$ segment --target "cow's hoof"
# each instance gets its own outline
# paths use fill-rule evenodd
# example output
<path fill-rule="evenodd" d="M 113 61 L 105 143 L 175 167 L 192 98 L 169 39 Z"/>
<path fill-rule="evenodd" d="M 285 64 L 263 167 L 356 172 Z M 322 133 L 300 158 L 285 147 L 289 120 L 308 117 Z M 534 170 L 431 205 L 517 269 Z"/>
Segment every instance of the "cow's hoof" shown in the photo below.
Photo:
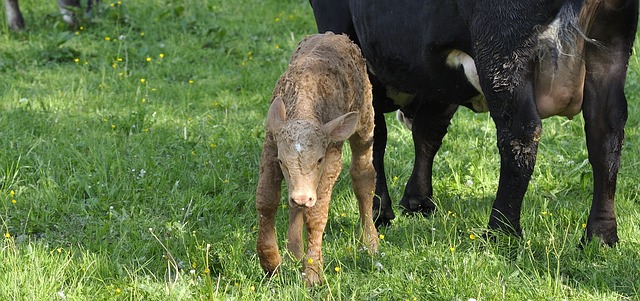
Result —
<path fill-rule="evenodd" d="M 488 242 L 500 244 L 504 242 L 510 243 L 513 238 L 518 239 L 522 239 L 522 231 L 513 231 L 513 229 L 506 230 L 501 228 L 494 229 L 489 229 L 482 235 L 482 239 Z"/>
<path fill-rule="evenodd" d="M 579 247 L 583 248 L 592 241 L 599 241 L 601 245 L 606 245 L 610 247 L 614 246 L 619 240 L 617 233 L 617 225 L 615 221 L 607 223 L 601 223 L 597 226 L 589 226 L 588 224 L 585 234 L 581 240 Z"/>
<path fill-rule="evenodd" d="M 385 227 L 390 225 L 395 216 L 394 212 L 391 206 L 391 200 L 387 193 L 374 196 L 373 201 L 373 217 L 376 228 L 377 229 L 384 226 Z"/>
<path fill-rule="evenodd" d="M 409 215 L 420 214 L 425 217 L 431 216 L 435 212 L 436 208 L 434 203 L 432 202 L 430 198 L 420 199 L 413 197 L 403 197 L 400 203 L 401 208 L 403 209 L 403 213 Z"/>
<path fill-rule="evenodd" d="M 392 208 L 387 208 L 382 210 L 374 209 L 373 211 L 374 221 L 376 229 L 380 229 L 380 227 L 386 227 L 391 225 L 391 221 L 395 218 L 395 215 Z"/>

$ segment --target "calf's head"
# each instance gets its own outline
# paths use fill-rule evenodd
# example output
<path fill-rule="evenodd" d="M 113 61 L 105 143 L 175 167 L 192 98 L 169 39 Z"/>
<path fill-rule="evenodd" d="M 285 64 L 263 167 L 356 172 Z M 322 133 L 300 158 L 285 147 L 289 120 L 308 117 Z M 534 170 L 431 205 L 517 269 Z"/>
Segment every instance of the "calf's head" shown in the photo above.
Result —
<path fill-rule="evenodd" d="M 299 119 L 287 120 L 285 105 L 281 97 L 277 97 L 272 103 L 268 114 L 267 125 L 268 131 L 274 135 L 278 151 L 278 162 L 287 183 L 289 202 L 291 206 L 310 207 L 314 206 L 317 200 L 317 192 L 319 184 L 326 166 L 325 156 L 327 149 L 332 142 L 339 142 L 348 139 L 357 129 L 359 112 L 351 112 L 336 118 L 322 125 L 313 119 Z"/>

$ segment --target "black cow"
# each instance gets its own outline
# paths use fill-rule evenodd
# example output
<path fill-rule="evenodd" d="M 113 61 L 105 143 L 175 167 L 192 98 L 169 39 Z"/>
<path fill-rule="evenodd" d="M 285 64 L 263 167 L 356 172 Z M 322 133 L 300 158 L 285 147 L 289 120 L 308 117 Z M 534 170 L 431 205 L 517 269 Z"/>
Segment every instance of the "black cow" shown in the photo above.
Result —
<path fill-rule="evenodd" d="M 461 104 L 476 111 L 489 111 L 497 129 L 497 144 L 501 159 L 499 185 L 489 220 L 489 228 L 521 235 L 520 217 L 522 201 L 534 168 L 541 131 L 541 119 L 553 115 L 573 116 L 583 110 L 587 144 L 594 177 L 594 192 L 585 238 L 599 237 L 609 246 L 617 242 L 617 226 L 614 211 L 614 197 L 627 112 L 627 105 L 624 90 L 627 66 L 635 36 L 638 14 L 638 0 L 321 0 L 310 0 L 319 32 L 330 31 L 347 34 L 360 46 L 368 64 L 374 93 L 375 121 L 374 163 L 378 176 L 374 206 L 377 226 L 387 224 L 394 218 L 385 178 L 383 160 L 386 143 L 386 126 L 383 113 L 399 109 L 413 122 L 412 127 L 415 146 L 415 165 L 400 204 L 406 211 L 427 214 L 435 209 L 432 199 L 432 164 L 453 115 Z"/>
<path fill-rule="evenodd" d="M 13 30 L 18 31 L 24 29 L 25 26 L 24 19 L 20 10 L 18 0 L 5 0 L 5 5 L 8 25 Z M 75 13 L 81 7 L 80 0 L 57 0 L 57 4 L 65 22 L 72 26 L 77 25 L 77 17 Z M 87 12 L 91 11 L 94 0 L 87 0 Z M 100 2 L 100 0 L 95 0 L 96 4 Z"/>

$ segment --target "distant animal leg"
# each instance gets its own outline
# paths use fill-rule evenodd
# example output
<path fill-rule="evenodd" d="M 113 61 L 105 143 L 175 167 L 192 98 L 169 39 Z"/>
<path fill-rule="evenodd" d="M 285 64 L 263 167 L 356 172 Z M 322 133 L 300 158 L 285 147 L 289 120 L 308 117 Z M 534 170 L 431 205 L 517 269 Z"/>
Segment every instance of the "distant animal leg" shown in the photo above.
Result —
<path fill-rule="evenodd" d="M 24 19 L 19 8 L 19 4 L 17 0 L 5 0 L 5 5 L 7 20 L 10 28 L 15 31 L 21 31 L 25 26 Z"/>
<path fill-rule="evenodd" d="M 78 19 L 74 10 L 80 8 L 80 0 L 57 0 L 57 2 L 60 12 L 63 16 L 64 21 L 71 26 L 77 25 Z"/>

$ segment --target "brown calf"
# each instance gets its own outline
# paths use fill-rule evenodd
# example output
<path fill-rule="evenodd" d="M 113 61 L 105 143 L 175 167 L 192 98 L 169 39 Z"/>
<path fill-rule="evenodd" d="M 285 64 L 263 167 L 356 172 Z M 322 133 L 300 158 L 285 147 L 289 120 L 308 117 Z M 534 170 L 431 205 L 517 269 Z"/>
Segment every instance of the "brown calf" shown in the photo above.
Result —
<path fill-rule="evenodd" d="M 305 222 L 307 233 L 307 248 L 303 277 L 308 285 L 320 284 L 322 275 L 322 237 L 327 221 L 329 203 L 333 187 L 342 167 L 341 155 L 343 142 L 348 139 L 352 152 L 352 160 L 350 170 L 352 185 L 359 203 L 360 221 L 362 228 L 361 240 L 372 253 L 377 251 L 377 234 L 372 217 L 372 201 L 375 184 L 375 173 L 372 161 L 373 129 L 374 125 L 371 88 L 367 75 L 365 63 L 358 47 L 345 36 L 328 33 L 310 36 L 301 41 L 291 58 L 289 67 L 280 78 L 275 87 L 267 119 L 265 140 L 261 157 L 260 173 L 256 197 L 256 205 L 259 217 L 259 230 L 257 242 L 257 251 L 262 268 L 271 276 L 276 271 L 281 262 L 274 226 L 276 212 L 278 207 L 282 180 L 286 179 L 288 191 L 289 217 L 289 227 L 287 235 L 287 249 L 299 260 L 303 258 L 302 226 Z"/>

